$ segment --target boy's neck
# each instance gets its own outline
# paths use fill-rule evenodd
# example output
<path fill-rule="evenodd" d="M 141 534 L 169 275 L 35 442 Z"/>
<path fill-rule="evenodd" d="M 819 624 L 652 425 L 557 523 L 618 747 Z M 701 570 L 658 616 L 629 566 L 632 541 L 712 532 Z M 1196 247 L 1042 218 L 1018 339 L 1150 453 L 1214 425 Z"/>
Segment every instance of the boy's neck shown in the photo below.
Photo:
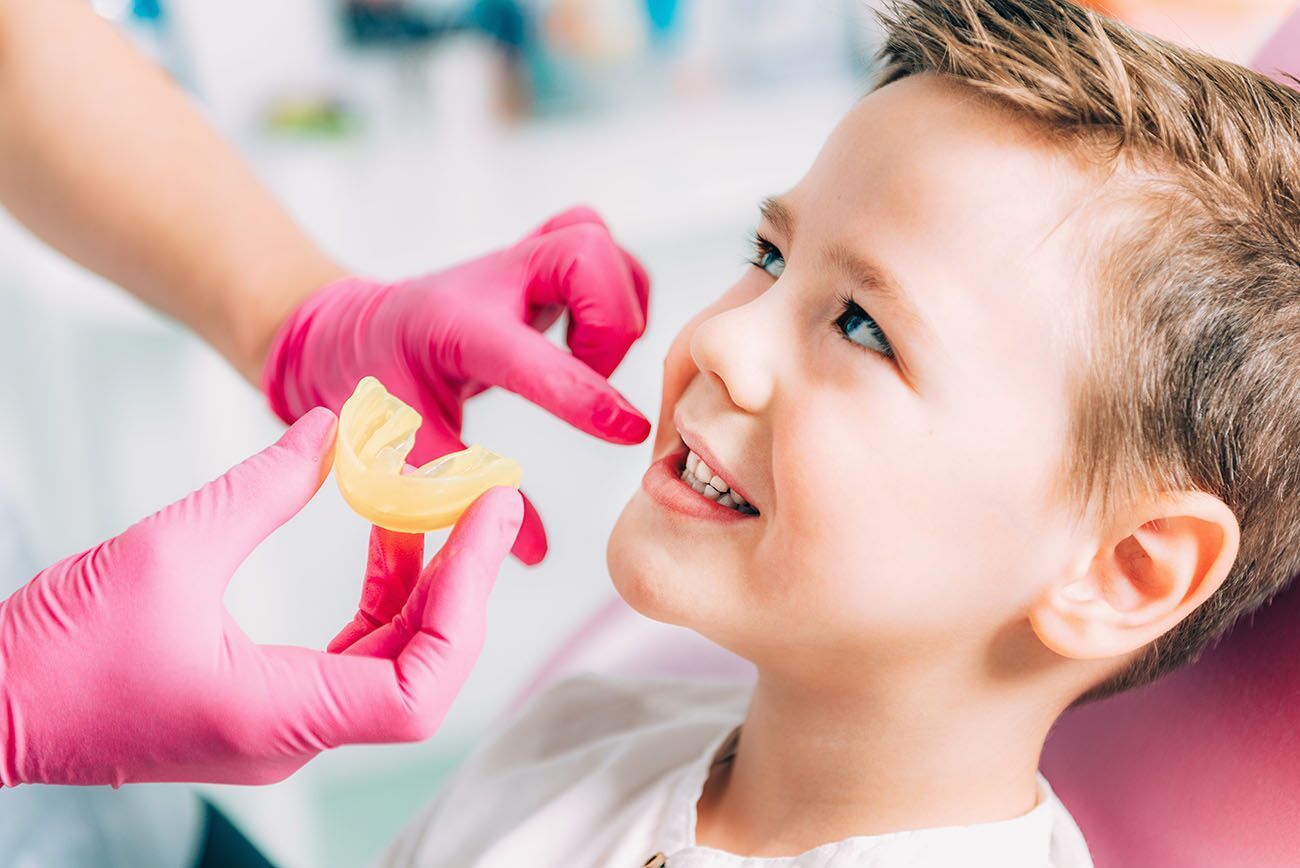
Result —
<path fill-rule="evenodd" d="M 1004 820 L 1028 813 L 1037 803 L 1036 771 L 1041 749 L 1055 714 L 1009 705 L 1005 697 L 977 699 L 957 696 L 940 683 L 898 691 L 824 691 L 762 672 L 745 720 L 735 761 L 715 769 L 700 800 L 697 843 L 746 856 L 791 856 L 849 837 Z"/>

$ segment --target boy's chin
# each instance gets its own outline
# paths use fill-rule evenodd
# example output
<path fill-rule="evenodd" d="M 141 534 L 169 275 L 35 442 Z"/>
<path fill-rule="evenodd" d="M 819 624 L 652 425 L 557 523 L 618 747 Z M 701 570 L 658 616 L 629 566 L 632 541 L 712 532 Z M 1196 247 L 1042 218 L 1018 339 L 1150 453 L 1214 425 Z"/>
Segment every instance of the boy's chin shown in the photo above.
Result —
<path fill-rule="evenodd" d="M 615 589 L 627 604 L 643 616 L 663 623 L 694 628 L 692 610 L 698 608 L 690 605 L 688 589 L 682 586 L 692 578 L 662 542 L 646 531 L 646 517 L 638 514 L 647 507 L 636 496 L 625 507 L 608 539 L 606 554 L 607 567 Z"/>
<path fill-rule="evenodd" d="M 679 620 L 673 616 L 673 594 L 663 586 L 660 552 L 646 550 L 654 548 L 627 527 L 629 508 L 625 509 L 608 540 L 606 555 L 608 572 L 616 591 L 629 606 L 645 617 L 666 623 L 679 624 Z"/>
<path fill-rule="evenodd" d="M 682 563 L 653 539 L 624 526 L 629 510 L 625 510 L 609 539 L 607 550 L 607 565 L 615 590 L 632 609 L 650 620 L 690 630 L 707 640 L 739 655 L 746 656 L 740 649 L 745 644 L 727 641 L 722 628 L 733 619 L 727 613 L 716 609 L 718 602 L 705 584 L 707 578 L 699 569 Z"/>

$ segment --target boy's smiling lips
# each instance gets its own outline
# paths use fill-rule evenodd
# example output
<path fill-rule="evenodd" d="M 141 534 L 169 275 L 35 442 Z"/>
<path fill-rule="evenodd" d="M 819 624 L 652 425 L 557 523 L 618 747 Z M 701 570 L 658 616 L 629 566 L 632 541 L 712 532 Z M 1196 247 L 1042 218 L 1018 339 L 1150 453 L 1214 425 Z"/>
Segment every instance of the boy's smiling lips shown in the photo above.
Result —
<path fill-rule="evenodd" d="M 642 488 L 658 505 L 668 510 L 695 518 L 725 523 L 741 522 L 761 517 L 762 509 L 750 500 L 743 490 L 735 489 L 754 509 L 754 513 L 744 513 L 702 496 L 681 479 L 686 459 L 690 451 L 694 451 L 705 464 L 731 488 L 735 487 L 735 475 L 718 461 L 717 456 L 684 419 L 679 409 L 674 415 L 673 422 L 679 434 L 679 442 L 655 458 L 642 481 Z"/>
<path fill-rule="evenodd" d="M 761 513 L 762 507 L 750 498 L 750 493 L 737 483 L 735 475 L 721 462 L 700 436 L 693 432 L 684 419 L 680 409 L 674 413 L 673 422 L 685 447 L 697 454 L 708 466 L 710 470 L 751 505 Z"/>
<path fill-rule="evenodd" d="M 749 522 L 761 515 L 743 513 L 702 496 L 684 482 L 680 475 L 688 452 L 686 445 L 681 445 L 653 462 L 642 479 L 642 489 L 652 500 L 665 509 L 696 519 L 707 520 L 722 523 Z"/>

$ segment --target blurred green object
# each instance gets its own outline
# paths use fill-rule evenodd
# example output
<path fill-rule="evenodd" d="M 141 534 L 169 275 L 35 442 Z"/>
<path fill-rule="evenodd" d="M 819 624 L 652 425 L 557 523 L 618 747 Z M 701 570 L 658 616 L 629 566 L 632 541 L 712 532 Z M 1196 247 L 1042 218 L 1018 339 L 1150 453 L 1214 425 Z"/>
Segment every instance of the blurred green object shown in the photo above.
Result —
<path fill-rule="evenodd" d="M 320 868 L 354 868 L 372 863 L 437 793 L 441 786 L 476 746 L 472 740 L 444 740 L 441 735 L 423 747 L 424 757 L 388 766 L 367 777 L 352 776 L 330 780 L 318 788 L 316 817 L 323 834 L 318 850 L 326 859 Z"/>
<path fill-rule="evenodd" d="M 321 138 L 340 138 L 354 133 L 360 126 L 358 119 L 348 106 L 339 99 L 330 96 L 312 97 L 285 98 L 272 105 L 265 115 L 265 124 L 268 131 L 276 135 Z"/>
<path fill-rule="evenodd" d="M 236 828 L 225 815 L 210 802 L 204 801 L 204 820 L 205 828 L 203 842 L 195 868 L 274 868 L 273 864 Z"/>

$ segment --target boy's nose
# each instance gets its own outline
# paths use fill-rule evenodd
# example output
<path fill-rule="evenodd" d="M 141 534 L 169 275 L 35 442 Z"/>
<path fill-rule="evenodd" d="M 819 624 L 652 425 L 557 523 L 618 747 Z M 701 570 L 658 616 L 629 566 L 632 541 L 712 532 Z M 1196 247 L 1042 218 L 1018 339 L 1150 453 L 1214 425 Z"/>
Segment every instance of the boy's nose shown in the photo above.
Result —
<path fill-rule="evenodd" d="M 716 375 L 722 382 L 732 402 L 746 413 L 759 413 L 768 406 L 774 393 L 775 373 L 782 342 L 786 340 L 783 325 L 770 296 L 761 296 L 747 303 L 719 313 L 700 323 L 690 341 L 690 354 L 700 371 Z"/>

